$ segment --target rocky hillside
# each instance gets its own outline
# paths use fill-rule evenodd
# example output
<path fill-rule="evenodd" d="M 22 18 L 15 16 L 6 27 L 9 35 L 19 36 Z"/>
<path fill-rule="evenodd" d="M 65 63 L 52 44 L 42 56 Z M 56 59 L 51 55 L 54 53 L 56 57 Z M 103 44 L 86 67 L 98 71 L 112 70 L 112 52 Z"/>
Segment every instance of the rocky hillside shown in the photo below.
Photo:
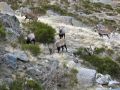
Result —
<path fill-rule="evenodd" d="M 91 1 L 87 0 L 1 0 L 5 2 L 0 2 L 0 90 L 120 90 L 120 41 L 119 43 L 120 37 L 120 25 L 120 9 L 119 5 L 113 6 L 109 4 L 97 2 L 95 3 Z M 58 53 L 57 49 L 53 41 L 60 39 L 58 34 L 61 27 L 64 30 L 66 35 L 65 39 L 68 50 L 61 51 Z M 94 27 L 98 22 L 102 22 L 106 27 L 109 25 L 114 32 L 109 34 L 110 39 L 106 36 L 100 37 L 98 33 L 99 32 L 95 32 Z M 34 32 L 36 37 L 36 44 L 26 44 L 25 39 L 29 32 Z M 25 18 L 26 13 L 32 13 L 30 20 Z M 35 20 L 34 17 L 38 17 L 38 20 Z M 52 53 L 49 51 L 52 50 Z"/>

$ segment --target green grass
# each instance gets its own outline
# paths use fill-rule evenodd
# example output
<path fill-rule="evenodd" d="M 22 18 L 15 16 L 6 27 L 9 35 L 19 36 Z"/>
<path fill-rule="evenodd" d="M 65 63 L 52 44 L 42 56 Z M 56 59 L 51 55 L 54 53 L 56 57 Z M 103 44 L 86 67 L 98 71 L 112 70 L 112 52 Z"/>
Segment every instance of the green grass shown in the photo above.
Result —
<path fill-rule="evenodd" d="M 5 84 L 1 85 L 0 86 L 0 90 L 9 90 Z"/>
<path fill-rule="evenodd" d="M 99 54 L 105 52 L 105 48 L 96 48 L 94 52 L 95 54 Z"/>
<path fill-rule="evenodd" d="M 43 90 L 41 85 L 37 84 L 39 83 L 33 80 L 27 80 L 27 87 L 31 88 L 33 90 Z"/>
<path fill-rule="evenodd" d="M 23 90 L 23 83 L 24 81 L 20 79 L 19 80 L 15 80 L 10 87 L 10 90 Z"/>
<path fill-rule="evenodd" d="M 77 86 L 75 85 L 78 83 L 77 76 L 76 78 L 78 71 L 79 70 L 72 68 L 69 73 L 64 73 L 64 77 L 66 77 L 70 79 L 70 81 L 68 82 L 71 87 Z"/>
<path fill-rule="evenodd" d="M 41 83 L 36 82 L 38 81 L 32 80 L 26 80 L 22 78 L 18 78 L 15 80 L 9 85 L 4 84 L 0 86 L 0 90 L 43 90 L 42 85 L 41 87 Z"/>
<path fill-rule="evenodd" d="M 5 30 L 2 23 L 0 21 L 0 38 L 4 38 L 6 35 Z"/>
<path fill-rule="evenodd" d="M 35 44 L 36 45 L 32 44 L 23 44 L 21 45 L 23 50 L 25 50 L 29 51 L 34 55 L 36 56 L 40 54 L 41 52 L 40 47 L 39 49 L 39 45 Z"/>
<path fill-rule="evenodd" d="M 86 53 L 84 48 L 82 48 L 78 49 L 78 51 L 76 53 L 79 57 L 90 63 L 91 65 L 95 67 L 97 71 L 103 74 L 109 74 L 114 77 L 117 78 L 119 78 L 120 79 L 119 75 L 120 77 L 120 65 L 116 63 L 116 62 L 112 60 L 110 56 L 109 57 L 107 56 L 104 57 L 99 55 L 99 53 L 104 52 L 104 49 L 97 49 L 97 53 L 93 55 L 89 55 Z"/>

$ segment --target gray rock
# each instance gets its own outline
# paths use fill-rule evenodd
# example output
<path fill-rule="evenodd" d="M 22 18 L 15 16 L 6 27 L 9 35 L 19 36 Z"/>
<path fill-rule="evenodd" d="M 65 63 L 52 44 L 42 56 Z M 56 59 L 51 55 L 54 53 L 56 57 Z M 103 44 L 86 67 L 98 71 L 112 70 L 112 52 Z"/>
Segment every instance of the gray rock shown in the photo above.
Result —
<path fill-rule="evenodd" d="M 17 67 L 17 60 L 19 60 L 27 62 L 28 60 L 28 58 L 26 54 L 22 51 L 15 51 L 17 52 L 9 53 L 5 54 L 4 56 L 4 60 L 6 64 L 14 69 Z"/>
<path fill-rule="evenodd" d="M 29 59 L 27 55 L 24 51 L 17 51 L 12 53 L 16 56 L 18 60 L 25 61 L 25 62 L 29 61 Z"/>
<path fill-rule="evenodd" d="M 4 56 L 4 60 L 7 65 L 14 69 L 17 67 L 16 61 L 17 63 L 17 57 L 11 53 L 6 54 Z"/>
<path fill-rule="evenodd" d="M 88 69 L 84 68 L 80 68 L 80 69 L 77 75 L 78 81 L 80 84 L 81 85 L 85 86 L 86 87 L 92 86 L 94 84 L 96 75 L 96 70 Z"/>
<path fill-rule="evenodd" d="M 108 84 L 110 80 L 111 81 L 112 80 L 110 76 L 111 75 L 107 75 L 97 74 L 96 77 L 96 82 L 99 84 L 103 85 L 104 84 Z"/>
<path fill-rule="evenodd" d="M 6 39 L 9 41 L 13 41 L 17 39 L 18 35 L 19 37 L 21 33 L 20 24 L 19 20 L 15 17 L 17 16 L 11 16 L 7 14 L 1 14 L 0 12 L 0 20 L 4 26 L 5 28 L 6 35 Z"/>
<path fill-rule="evenodd" d="M 0 2 L 0 13 L 11 15 L 15 15 L 14 11 L 13 11 L 9 5 L 5 2 Z"/>

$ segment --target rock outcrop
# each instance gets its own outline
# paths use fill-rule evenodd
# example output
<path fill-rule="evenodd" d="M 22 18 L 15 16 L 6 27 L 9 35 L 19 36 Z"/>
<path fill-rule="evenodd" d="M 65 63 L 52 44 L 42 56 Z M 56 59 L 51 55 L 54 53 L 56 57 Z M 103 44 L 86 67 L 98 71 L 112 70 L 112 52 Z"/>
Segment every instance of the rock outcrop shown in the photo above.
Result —
<path fill-rule="evenodd" d="M 14 10 L 12 10 L 10 6 L 5 2 L 0 2 L 0 13 L 6 14 L 14 16 L 15 15 Z"/>
<path fill-rule="evenodd" d="M 8 41 L 12 41 L 16 40 L 19 35 L 20 37 L 21 32 L 19 20 L 15 17 L 17 16 L 11 16 L 7 14 L 4 14 L 0 13 L 0 20 L 2 23 L 5 29 L 6 34 L 6 38 Z"/>

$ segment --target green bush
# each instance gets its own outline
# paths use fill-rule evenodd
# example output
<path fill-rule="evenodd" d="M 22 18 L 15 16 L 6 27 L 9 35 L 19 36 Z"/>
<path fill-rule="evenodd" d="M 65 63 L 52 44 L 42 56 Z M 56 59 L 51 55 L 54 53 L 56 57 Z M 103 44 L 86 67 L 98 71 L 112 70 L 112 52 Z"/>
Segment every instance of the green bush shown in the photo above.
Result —
<path fill-rule="evenodd" d="M 6 35 L 5 30 L 1 22 L 0 23 L 0 38 L 4 38 Z"/>
<path fill-rule="evenodd" d="M 69 74 L 70 80 L 70 86 L 72 86 L 72 87 L 76 85 L 78 83 L 77 76 L 76 78 L 78 71 L 79 70 L 77 70 L 73 68 L 72 68 Z"/>
<path fill-rule="evenodd" d="M 1 85 L 0 86 L 0 90 L 9 90 L 5 84 Z"/>
<path fill-rule="evenodd" d="M 35 44 L 36 45 L 32 44 L 22 44 L 22 48 L 23 50 L 27 50 L 31 52 L 32 54 L 36 56 L 40 54 L 41 50 L 40 51 L 39 45 Z"/>
<path fill-rule="evenodd" d="M 96 55 L 92 55 L 94 56 L 88 56 L 84 57 L 85 60 L 89 62 L 94 66 L 95 66 L 98 72 L 105 74 L 110 74 L 111 76 L 119 78 L 120 74 L 120 66 L 110 58 L 108 57 L 106 57 L 102 58 Z"/>
<path fill-rule="evenodd" d="M 120 7 L 118 7 L 115 9 L 119 14 L 120 12 Z"/>
<path fill-rule="evenodd" d="M 95 54 L 99 54 L 105 52 L 105 48 L 96 48 L 94 52 Z"/>
<path fill-rule="evenodd" d="M 35 34 L 36 38 L 37 41 L 41 43 L 48 44 L 54 42 L 55 33 L 55 29 L 54 29 L 50 26 L 46 24 L 39 22 L 29 22 L 31 23 L 27 23 L 27 27 L 32 30 Z"/>
<path fill-rule="evenodd" d="M 10 90 L 23 90 L 23 86 L 24 80 L 20 79 L 15 80 L 12 84 L 11 83 Z"/>
<path fill-rule="evenodd" d="M 78 70 L 73 68 L 69 71 L 71 72 L 66 72 L 64 73 L 64 77 L 66 77 L 70 79 L 70 81 L 68 82 L 71 87 L 73 87 L 78 83 L 77 76 L 76 78 L 78 71 Z"/>
<path fill-rule="evenodd" d="M 27 80 L 27 86 L 26 84 L 27 87 L 32 89 L 33 90 L 43 90 L 41 85 L 38 84 L 38 82 L 31 80 Z"/>
<path fill-rule="evenodd" d="M 112 6 L 108 4 L 104 6 L 106 7 L 104 8 L 111 10 L 113 10 Z"/>
<path fill-rule="evenodd" d="M 102 57 L 98 55 L 97 54 L 98 52 L 98 54 L 104 51 L 104 49 L 98 49 L 96 54 L 96 55 L 91 55 L 85 54 L 84 48 L 82 49 L 78 49 L 77 53 L 76 51 L 77 55 L 78 55 L 86 61 L 88 62 L 95 67 L 98 72 L 105 74 L 109 74 L 114 77 L 119 78 L 120 78 L 119 75 L 120 77 L 120 65 L 119 65 L 115 62 L 109 57 Z"/>
<path fill-rule="evenodd" d="M 116 22 L 113 20 L 104 19 L 104 22 L 103 23 L 108 26 L 116 26 Z"/>
<path fill-rule="evenodd" d="M 9 87 L 10 89 L 9 90 L 43 90 L 42 85 L 41 87 L 41 83 L 36 82 L 38 81 L 30 80 L 26 80 L 22 78 L 18 78 L 14 81 L 13 82 Z M 9 89 L 0 89 L 1 90 L 7 90 Z M 3 87 L 2 86 L 2 88 L 3 88 Z"/>

